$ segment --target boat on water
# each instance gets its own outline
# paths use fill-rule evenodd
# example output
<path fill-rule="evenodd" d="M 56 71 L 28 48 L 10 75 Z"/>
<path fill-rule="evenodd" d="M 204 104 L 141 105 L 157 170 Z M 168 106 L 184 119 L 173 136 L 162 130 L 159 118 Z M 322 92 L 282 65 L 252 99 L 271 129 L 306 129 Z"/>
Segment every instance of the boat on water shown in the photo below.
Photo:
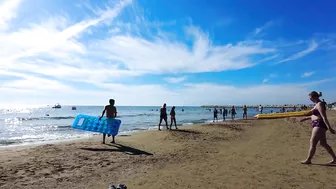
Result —
<path fill-rule="evenodd" d="M 61 108 L 61 106 L 58 102 L 57 104 L 56 104 L 51 108 Z"/>

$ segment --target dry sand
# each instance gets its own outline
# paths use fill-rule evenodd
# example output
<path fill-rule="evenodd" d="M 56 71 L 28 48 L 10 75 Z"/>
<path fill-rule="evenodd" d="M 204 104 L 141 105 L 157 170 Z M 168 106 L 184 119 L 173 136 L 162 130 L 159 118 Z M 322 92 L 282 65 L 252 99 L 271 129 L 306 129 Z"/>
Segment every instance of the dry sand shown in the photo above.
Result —
<path fill-rule="evenodd" d="M 186 188 L 232 188 L 236 189 L 247 188 L 336 188 L 336 166 L 328 166 L 324 164 L 331 159 L 322 147 L 318 148 L 312 165 L 301 165 L 300 161 L 306 158 L 310 137 L 311 127 L 309 122 L 300 123 L 294 118 L 266 120 L 229 121 L 222 123 L 188 127 L 182 127 L 176 131 L 151 131 L 135 134 L 129 137 L 117 137 L 117 145 L 110 144 L 104 145 L 100 144 L 101 137 L 57 144 L 51 144 L 27 148 L 6 148 L 0 150 L 0 188 L 39 188 L 106 189 L 109 183 L 125 183 L 129 189 Z M 327 134 L 328 140 L 336 151 L 336 135 Z M 331 124 L 336 128 L 336 112 L 328 112 Z"/>

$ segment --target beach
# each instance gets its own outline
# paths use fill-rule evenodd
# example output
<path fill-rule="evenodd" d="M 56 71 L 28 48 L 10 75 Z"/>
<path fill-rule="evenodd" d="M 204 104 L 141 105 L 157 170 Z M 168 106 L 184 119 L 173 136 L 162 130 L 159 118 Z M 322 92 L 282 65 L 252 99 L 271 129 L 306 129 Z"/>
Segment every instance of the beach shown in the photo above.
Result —
<path fill-rule="evenodd" d="M 36 146 L 0 148 L 0 188 L 75 188 L 100 189 L 107 188 L 110 183 L 124 183 L 129 188 L 237 188 L 334 188 L 336 181 L 336 165 L 326 166 L 325 163 L 329 161 L 330 157 L 323 148 L 319 146 L 312 165 L 303 165 L 299 162 L 305 159 L 308 151 L 311 131 L 311 126 L 309 121 L 300 124 L 299 118 L 286 118 L 282 119 L 258 120 L 253 119 L 221 122 L 182 127 L 178 130 L 150 131 L 135 133 L 130 136 L 124 136 L 116 137 L 117 144 L 101 144 L 101 136 L 96 136 L 91 138 Z M 331 126 L 336 126 L 336 111 L 329 111 L 328 115 Z M 336 135 L 331 135 L 328 131 L 327 136 L 329 144 L 336 150 Z"/>
<path fill-rule="evenodd" d="M 15 145 L 23 145 L 70 139 L 85 138 L 91 137 L 94 133 L 81 130 L 73 129 L 72 126 L 74 120 L 78 114 L 83 114 L 95 116 L 100 116 L 104 108 L 103 106 L 77 106 L 76 110 L 72 110 L 72 106 L 63 106 L 59 109 L 55 109 L 50 107 L 42 107 L 18 109 L 0 109 L 0 146 Z M 117 106 L 118 113 L 117 118 L 122 120 L 122 124 L 119 131 L 120 135 L 128 135 L 139 131 L 156 130 L 159 122 L 160 114 L 159 112 L 160 106 Z M 188 106 L 189 107 L 180 107 L 176 106 L 177 124 L 179 126 L 189 125 L 212 122 L 213 116 L 213 111 L 204 108 Z M 254 109 L 248 109 L 248 115 L 253 116 L 259 112 Z M 237 114 L 236 119 L 242 118 L 242 110 L 237 108 Z M 266 113 L 271 111 L 273 109 L 265 109 Z M 223 115 L 219 114 L 217 118 L 221 119 Z M 169 114 L 169 112 L 171 107 L 166 107 Z M 227 119 L 231 119 L 230 115 L 225 118 Z"/>

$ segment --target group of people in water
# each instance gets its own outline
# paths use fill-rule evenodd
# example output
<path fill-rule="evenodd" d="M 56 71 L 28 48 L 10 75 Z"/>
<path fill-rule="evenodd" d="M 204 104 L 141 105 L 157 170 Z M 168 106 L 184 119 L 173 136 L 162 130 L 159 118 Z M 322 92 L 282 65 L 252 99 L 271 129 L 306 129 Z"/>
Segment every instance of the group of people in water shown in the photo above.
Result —
<path fill-rule="evenodd" d="M 224 109 L 219 109 L 220 112 L 218 112 L 217 108 L 214 108 L 213 115 L 213 122 L 217 121 L 218 123 L 218 114 L 221 114 L 223 117 L 223 121 L 225 121 L 227 116 L 228 116 L 228 113 L 231 114 L 231 119 L 234 120 L 237 113 L 236 110 L 235 106 L 232 106 L 229 110 L 224 107 L 222 108 Z M 247 119 L 247 107 L 245 104 L 243 108 L 242 107 L 243 115 L 243 119 Z"/>

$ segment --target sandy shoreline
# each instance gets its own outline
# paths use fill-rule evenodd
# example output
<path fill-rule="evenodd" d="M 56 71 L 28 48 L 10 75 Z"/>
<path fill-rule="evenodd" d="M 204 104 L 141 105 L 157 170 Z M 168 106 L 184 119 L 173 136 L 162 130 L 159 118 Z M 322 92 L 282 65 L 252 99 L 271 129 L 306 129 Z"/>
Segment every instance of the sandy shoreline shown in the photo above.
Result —
<path fill-rule="evenodd" d="M 289 118 L 287 119 L 265 120 L 245 120 L 231 121 L 215 124 L 207 124 L 184 127 L 177 131 L 149 131 L 136 133 L 131 136 L 117 137 L 117 144 L 100 145 L 101 136 L 97 136 L 87 139 L 30 147 L 1 148 L 0 153 L 0 188 L 100 188 L 107 188 L 109 183 L 125 183 L 130 188 L 262 188 L 333 188 L 336 182 L 334 176 L 336 172 L 336 166 L 324 166 L 323 163 L 327 162 L 330 158 L 322 147 L 318 148 L 314 161 L 315 165 L 307 166 L 298 163 L 305 158 L 308 151 L 311 128 L 310 123 L 299 123 L 297 119 Z M 332 126 L 336 126 L 336 112 L 327 112 Z M 336 136 L 328 133 L 329 144 L 336 149 Z"/>

